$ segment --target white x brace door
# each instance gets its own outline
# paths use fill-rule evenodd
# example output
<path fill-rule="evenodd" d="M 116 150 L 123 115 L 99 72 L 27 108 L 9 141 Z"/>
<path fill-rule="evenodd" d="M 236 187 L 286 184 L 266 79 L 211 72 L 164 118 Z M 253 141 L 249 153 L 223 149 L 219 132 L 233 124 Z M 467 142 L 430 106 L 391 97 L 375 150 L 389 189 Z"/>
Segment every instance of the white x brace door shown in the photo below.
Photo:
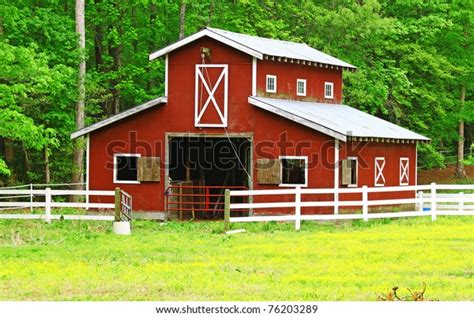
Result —
<path fill-rule="evenodd" d="M 400 158 L 400 185 L 408 185 L 409 183 L 409 159 L 407 158 Z"/>
<path fill-rule="evenodd" d="M 384 170 L 385 164 L 385 158 L 383 157 L 376 157 L 375 160 L 375 186 L 384 186 L 385 184 Z"/>
<path fill-rule="evenodd" d="M 195 70 L 195 127 L 227 127 L 228 115 L 228 65 L 224 64 L 197 64 Z"/>

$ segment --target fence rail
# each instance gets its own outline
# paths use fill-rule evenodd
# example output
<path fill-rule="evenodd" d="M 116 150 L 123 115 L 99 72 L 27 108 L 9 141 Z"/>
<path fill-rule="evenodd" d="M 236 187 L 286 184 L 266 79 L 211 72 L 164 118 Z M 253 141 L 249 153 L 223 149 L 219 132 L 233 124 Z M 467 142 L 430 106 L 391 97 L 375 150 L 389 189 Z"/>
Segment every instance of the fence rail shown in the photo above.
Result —
<path fill-rule="evenodd" d="M 365 186 L 357 188 L 305 188 L 297 187 L 289 189 L 261 190 L 225 190 L 225 211 L 224 218 L 226 231 L 229 227 L 229 223 L 246 222 L 285 221 L 295 221 L 295 230 L 300 230 L 301 220 L 339 220 L 362 219 L 366 222 L 370 219 L 393 218 L 428 216 L 434 221 L 438 215 L 474 215 L 474 185 L 449 185 L 433 183 L 429 185 L 382 187 L 370 187 Z M 294 209 L 294 214 L 259 216 L 231 217 L 231 211 L 246 209 L 251 210 L 270 211 L 276 208 L 290 208 Z M 231 203 L 232 197 L 251 197 L 258 196 L 263 197 L 267 196 L 278 197 L 283 195 L 294 195 L 293 199 L 284 201 L 268 202 Z M 415 210 L 395 212 L 369 212 L 369 207 L 382 207 L 392 205 L 413 205 Z M 399 193 L 401 192 L 413 192 L 413 198 L 388 199 L 369 199 L 369 194 L 380 193 Z M 334 214 L 302 214 L 301 209 L 310 207 L 334 207 Z M 336 199 L 312 201 L 302 199 L 303 195 L 320 195 L 323 194 L 332 194 Z M 339 207 L 361 207 L 359 212 L 343 214 L 338 213 Z M 357 194 L 360 199 L 343 200 L 337 199 L 340 194 Z M 448 191 L 458 191 L 453 193 Z"/>
<path fill-rule="evenodd" d="M 68 220 L 88 220 L 111 221 L 131 221 L 132 217 L 132 197 L 124 191 L 118 188 L 114 191 L 102 190 L 74 190 L 64 189 L 53 190 L 48 187 L 44 189 L 33 189 L 33 186 L 27 185 L 31 189 L 11 189 L 13 188 L 4 189 L 0 188 L 0 210 L 26 209 L 29 208 L 32 212 L 34 208 L 39 208 L 44 209 L 44 214 L 4 214 L 0 213 L 0 219 L 42 219 L 49 223 L 52 220 L 57 220 L 61 219 Z M 97 209 L 104 209 L 117 210 L 115 216 L 111 215 L 84 215 L 52 214 L 53 208 L 70 208 Z M 120 202 L 119 207 L 114 203 L 91 203 L 89 198 L 94 196 L 113 197 Z M 54 201 L 55 196 L 85 196 L 85 202 L 70 202 Z M 29 197 L 28 201 L 6 201 L 4 200 L 24 199 Z M 39 199 L 42 201 L 34 201 L 34 199 Z"/>

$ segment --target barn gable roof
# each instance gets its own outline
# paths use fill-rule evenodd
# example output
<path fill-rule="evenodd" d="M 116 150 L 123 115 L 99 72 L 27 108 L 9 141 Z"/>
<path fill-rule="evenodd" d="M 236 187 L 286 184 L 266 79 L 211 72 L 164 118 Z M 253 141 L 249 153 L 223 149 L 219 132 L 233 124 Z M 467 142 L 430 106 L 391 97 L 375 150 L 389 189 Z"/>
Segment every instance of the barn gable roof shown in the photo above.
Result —
<path fill-rule="evenodd" d="M 247 99 L 250 104 L 286 118 L 343 141 L 354 140 L 377 140 L 382 141 L 386 140 L 405 141 L 430 141 L 430 139 L 404 128 L 346 105 L 311 102 L 269 98 L 251 96 Z"/>
<path fill-rule="evenodd" d="M 194 41 L 205 36 L 209 37 L 250 55 L 259 59 L 264 59 L 264 57 L 281 58 L 291 59 L 327 65 L 331 65 L 349 69 L 356 69 L 356 67 L 350 64 L 322 52 L 311 47 L 306 44 L 265 38 L 232 32 L 224 30 L 206 27 L 200 31 L 181 40 L 150 54 L 149 59 L 152 60 L 165 55 L 172 51 L 177 49 Z"/>
<path fill-rule="evenodd" d="M 143 104 L 136 106 L 105 119 L 82 129 L 76 131 L 71 134 L 71 140 L 87 134 L 123 119 L 150 108 L 156 105 L 160 104 L 167 103 L 167 96 L 164 97 L 159 97 L 155 99 L 149 101 Z"/>

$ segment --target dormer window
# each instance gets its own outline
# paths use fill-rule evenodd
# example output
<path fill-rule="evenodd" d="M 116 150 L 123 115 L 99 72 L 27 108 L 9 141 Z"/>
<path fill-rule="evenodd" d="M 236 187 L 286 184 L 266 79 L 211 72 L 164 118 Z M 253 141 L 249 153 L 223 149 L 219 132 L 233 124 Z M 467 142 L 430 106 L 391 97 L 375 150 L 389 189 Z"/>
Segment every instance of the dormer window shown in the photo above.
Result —
<path fill-rule="evenodd" d="M 334 97 L 334 93 L 333 89 L 334 87 L 334 83 L 332 82 L 325 82 L 324 89 L 324 95 L 326 99 L 333 99 Z"/>
<path fill-rule="evenodd" d="M 304 79 L 297 79 L 297 96 L 306 96 L 306 80 Z"/>
<path fill-rule="evenodd" d="M 267 75 L 266 78 L 266 92 L 269 93 L 276 93 L 277 91 L 277 77 L 274 75 Z"/>

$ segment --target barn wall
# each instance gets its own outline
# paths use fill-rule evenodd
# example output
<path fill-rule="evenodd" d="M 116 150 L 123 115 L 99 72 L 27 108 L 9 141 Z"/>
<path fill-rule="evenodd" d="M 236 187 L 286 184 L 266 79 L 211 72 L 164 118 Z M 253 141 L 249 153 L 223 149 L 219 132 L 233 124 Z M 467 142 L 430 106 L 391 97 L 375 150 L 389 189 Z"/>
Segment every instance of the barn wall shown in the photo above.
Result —
<path fill-rule="evenodd" d="M 257 91 L 258 95 L 270 97 L 299 100 L 304 100 L 329 103 L 341 103 L 343 86 L 342 77 L 342 70 L 331 69 L 305 65 L 267 60 L 259 60 L 257 64 Z M 277 93 L 266 93 L 266 75 L 277 75 Z M 334 82 L 334 99 L 324 99 L 324 82 Z M 296 89 L 296 85 L 297 79 L 306 79 L 306 97 L 297 96 Z"/>
<path fill-rule="evenodd" d="M 417 170 L 416 167 L 416 144 L 383 143 L 357 142 L 349 142 L 342 145 L 340 153 L 341 160 L 350 156 L 354 156 L 358 157 L 358 187 L 364 186 L 375 187 L 375 157 L 384 157 L 385 161 L 384 176 L 386 181 L 385 186 L 400 186 L 400 158 L 405 157 L 409 158 L 409 185 L 416 185 Z M 369 194 L 369 199 L 413 198 L 416 194 L 413 192 L 391 192 L 389 193 L 373 193 Z M 360 194 L 346 194 L 340 196 L 341 200 L 361 199 Z M 339 184 L 339 187 L 343 188 L 348 186 Z"/>
<path fill-rule="evenodd" d="M 159 211 L 164 210 L 165 172 L 161 172 L 161 181 L 138 184 L 113 184 L 113 153 L 139 153 L 143 156 L 159 156 L 165 170 L 165 133 L 220 134 L 218 135 L 244 133 L 253 135 L 253 189 L 277 189 L 279 185 L 261 185 L 256 182 L 256 160 L 262 158 L 277 158 L 281 155 L 301 155 L 309 157 L 308 187 L 334 187 L 333 165 L 334 151 L 334 140 L 325 135 L 249 104 L 247 100 L 252 88 L 252 58 L 218 42 L 207 38 L 203 38 L 184 47 L 169 55 L 169 68 L 168 103 L 159 105 L 94 132 L 90 136 L 90 189 L 112 189 L 118 186 L 131 194 L 134 202 L 134 210 Z M 194 122 L 195 64 L 201 64 L 200 47 L 210 48 L 212 53 L 211 62 L 215 64 L 229 64 L 229 120 L 227 129 L 219 128 L 195 128 Z M 361 149 L 361 155 L 367 158 L 370 167 L 366 170 L 360 169 L 360 185 L 373 186 L 373 157 L 386 155 L 387 161 L 387 170 L 393 170 L 397 173 L 387 178 L 387 186 L 395 183 L 398 179 L 399 166 L 392 162 L 391 157 L 405 155 L 410 157 L 410 175 L 414 175 L 415 163 L 415 145 L 395 144 L 372 144 Z M 306 77 L 308 93 L 313 89 L 312 81 L 321 81 L 321 97 L 324 81 L 322 72 L 315 72 L 321 68 L 263 61 L 258 64 L 258 86 L 264 88 L 265 73 L 270 71 L 279 76 L 278 85 L 285 76 L 296 86 L 296 78 Z M 327 70 L 335 84 L 335 99 L 342 98 L 342 84 L 340 72 Z M 341 158 L 355 150 L 342 145 Z M 290 72 L 287 68 L 291 65 L 297 70 Z M 318 196 L 319 201 L 330 197 Z M 107 201 L 106 198 L 98 197 L 99 201 Z M 258 198 L 267 201 L 272 199 L 266 198 Z M 410 177 L 410 182 L 414 182 L 414 177 Z M 314 93 L 319 94 L 315 88 Z"/>

